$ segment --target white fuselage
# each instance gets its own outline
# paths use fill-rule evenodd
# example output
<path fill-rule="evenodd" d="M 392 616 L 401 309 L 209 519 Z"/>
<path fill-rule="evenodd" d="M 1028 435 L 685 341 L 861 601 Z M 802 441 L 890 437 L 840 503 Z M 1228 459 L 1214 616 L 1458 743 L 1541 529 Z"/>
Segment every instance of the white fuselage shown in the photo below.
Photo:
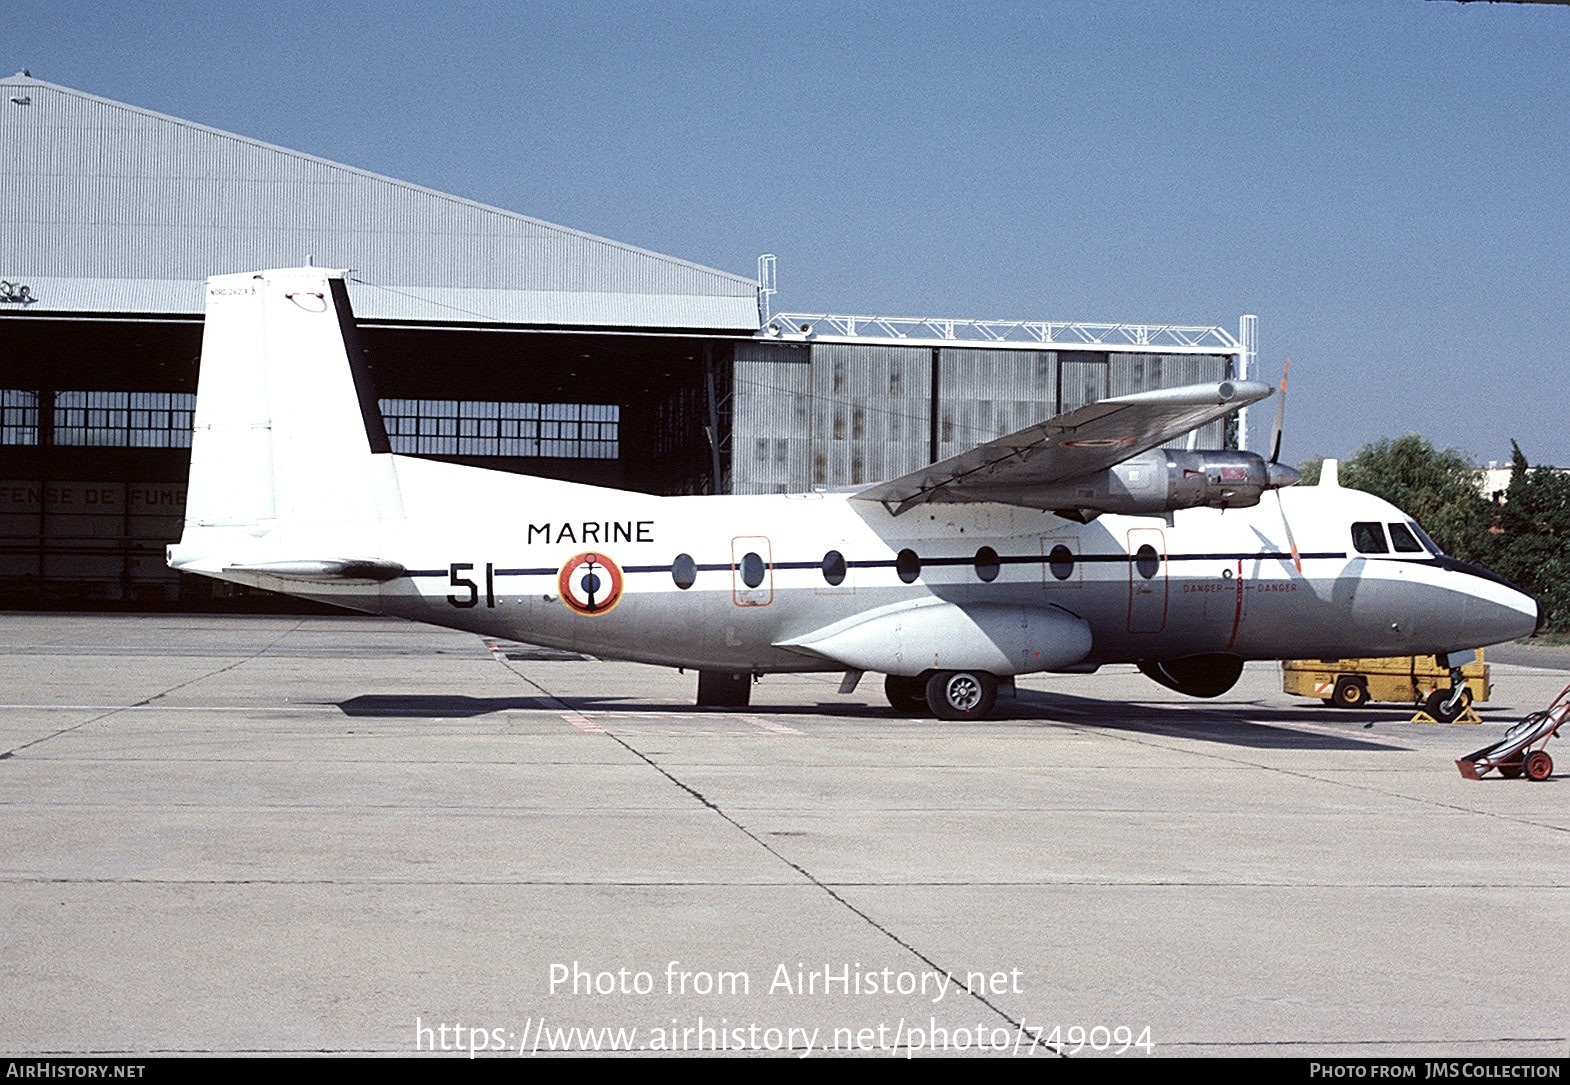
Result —
<path fill-rule="evenodd" d="M 181 567 L 355 608 L 607 657 L 714 670 L 763 672 L 844 669 L 857 658 L 807 647 L 815 632 L 946 603 L 963 610 L 990 605 L 1075 616 L 1089 626 L 1091 640 L 1079 659 L 1052 652 L 1015 652 L 1000 674 L 1219 653 L 1254 659 L 1450 652 L 1529 634 L 1537 618 L 1533 600 L 1508 586 L 1425 552 L 1359 553 L 1351 524 L 1408 524 L 1408 517 L 1379 498 L 1335 486 L 1284 490 L 1249 509 L 1185 509 L 1164 517 L 1102 516 L 1085 525 L 1031 509 L 991 504 L 927 504 L 893 517 L 879 504 L 838 495 L 655 497 L 389 455 L 403 511 L 397 519 L 290 529 L 283 538 L 252 530 L 206 546 L 189 535 L 181 550 L 209 549 L 231 567 L 308 553 L 397 562 L 407 572 L 387 581 L 318 583 L 186 563 Z M 981 665 L 945 657 L 942 629 L 879 669 L 914 674 L 935 667 Z"/>

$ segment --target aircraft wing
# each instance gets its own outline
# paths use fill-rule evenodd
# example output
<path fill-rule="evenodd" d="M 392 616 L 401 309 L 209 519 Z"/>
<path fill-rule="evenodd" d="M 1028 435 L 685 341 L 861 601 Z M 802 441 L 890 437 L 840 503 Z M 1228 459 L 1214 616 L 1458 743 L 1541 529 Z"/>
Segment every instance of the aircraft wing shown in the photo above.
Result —
<path fill-rule="evenodd" d="M 924 502 L 991 502 L 1033 506 L 1029 491 L 1103 471 L 1272 394 L 1271 385 L 1252 381 L 1228 381 L 1138 393 L 1098 401 L 856 493 L 853 499 L 881 502 L 894 516 Z"/>

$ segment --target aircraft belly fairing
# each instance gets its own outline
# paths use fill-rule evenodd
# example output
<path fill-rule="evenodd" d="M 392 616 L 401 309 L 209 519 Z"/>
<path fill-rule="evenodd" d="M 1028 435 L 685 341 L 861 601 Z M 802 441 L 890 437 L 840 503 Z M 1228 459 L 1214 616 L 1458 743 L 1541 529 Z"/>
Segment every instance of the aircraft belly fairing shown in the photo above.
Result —
<path fill-rule="evenodd" d="M 1093 637 L 1088 623 L 1068 611 L 1055 607 L 982 602 L 959 604 L 934 598 L 892 605 L 840 621 L 808 634 L 781 643 L 850 669 L 912 677 L 931 670 L 983 670 L 996 675 L 1012 675 L 1058 669 L 1082 662 L 1090 652 Z"/>

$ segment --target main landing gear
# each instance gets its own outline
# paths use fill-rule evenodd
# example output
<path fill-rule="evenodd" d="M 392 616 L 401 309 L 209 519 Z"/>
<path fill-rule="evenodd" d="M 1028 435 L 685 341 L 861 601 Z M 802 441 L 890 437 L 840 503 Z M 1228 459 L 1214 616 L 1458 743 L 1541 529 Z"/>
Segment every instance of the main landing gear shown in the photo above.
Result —
<path fill-rule="evenodd" d="M 752 680 L 752 675 L 748 672 L 699 671 L 696 704 L 703 707 L 745 707 L 749 705 Z"/>
<path fill-rule="evenodd" d="M 974 670 L 927 671 L 917 676 L 888 675 L 885 680 L 885 693 L 892 707 L 901 712 L 912 714 L 929 714 L 940 719 L 961 721 L 987 719 L 994 709 L 999 691 L 999 679 L 989 672 Z"/>
<path fill-rule="evenodd" d="M 926 714 L 929 710 L 926 698 L 926 683 L 925 676 L 910 677 L 894 675 L 888 675 L 884 681 L 885 694 L 891 706 L 899 712 L 915 715 Z"/>

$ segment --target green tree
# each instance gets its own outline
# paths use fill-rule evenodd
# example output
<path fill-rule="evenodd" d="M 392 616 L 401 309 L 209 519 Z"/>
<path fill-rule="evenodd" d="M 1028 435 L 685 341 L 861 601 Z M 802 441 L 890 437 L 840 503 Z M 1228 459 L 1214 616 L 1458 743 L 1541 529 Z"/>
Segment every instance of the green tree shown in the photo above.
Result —
<path fill-rule="evenodd" d="M 1492 552 L 1486 559 L 1491 568 L 1536 596 L 1542 610 L 1544 631 L 1570 631 L 1570 473 L 1545 466 L 1531 467 L 1517 444 L 1513 442 L 1511 480 L 1502 505 L 1498 506 Z"/>

